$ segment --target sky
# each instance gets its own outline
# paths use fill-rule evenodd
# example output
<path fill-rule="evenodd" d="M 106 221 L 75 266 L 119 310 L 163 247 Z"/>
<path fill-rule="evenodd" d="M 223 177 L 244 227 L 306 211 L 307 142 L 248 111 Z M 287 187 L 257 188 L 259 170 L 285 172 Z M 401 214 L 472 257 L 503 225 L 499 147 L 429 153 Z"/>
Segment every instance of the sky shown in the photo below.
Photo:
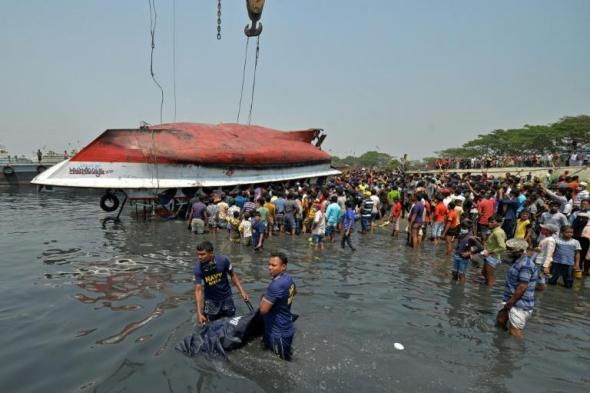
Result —
<path fill-rule="evenodd" d="M 444 0 L 290 0 L 267 0 L 261 20 L 263 27 L 253 106 L 252 123 L 283 130 L 323 128 L 328 135 L 322 147 L 333 155 L 343 156 L 377 150 L 398 157 L 406 153 L 415 160 L 449 147 L 456 147 L 484 132 L 530 124 L 547 124 L 567 115 L 590 114 L 590 0 Z M 142 120 L 155 125 L 160 122 L 160 93 L 150 76 L 150 18 L 148 0 L 51 0 L 3 1 L 0 23 L 0 142 L 13 154 L 30 154 L 38 149 L 61 151 L 85 146 L 106 129 L 137 127 Z M 236 122 L 246 43 L 243 28 L 249 22 L 244 0 L 222 0 L 222 40 L 216 40 L 217 0 L 155 0 L 157 18 L 153 69 L 164 90 L 163 122 L 174 122 L 174 78 L 176 82 L 176 120 L 206 123 Z M 240 122 L 247 122 L 256 42 L 251 38 Z"/>

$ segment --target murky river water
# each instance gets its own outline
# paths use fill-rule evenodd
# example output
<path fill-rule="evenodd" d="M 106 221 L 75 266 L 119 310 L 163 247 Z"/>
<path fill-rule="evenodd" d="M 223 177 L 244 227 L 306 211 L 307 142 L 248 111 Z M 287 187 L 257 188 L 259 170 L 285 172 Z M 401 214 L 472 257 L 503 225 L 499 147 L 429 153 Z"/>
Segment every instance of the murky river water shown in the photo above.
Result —
<path fill-rule="evenodd" d="M 293 310 L 301 316 L 296 323 L 295 360 L 289 363 L 276 359 L 257 342 L 229 354 L 229 361 L 209 357 L 188 358 L 174 350 L 174 345 L 192 330 L 193 302 L 191 268 L 198 236 L 190 234 L 182 222 L 137 221 L 124 213 L 121 223 L 101 222 L 107 215 L 99 210 L 97 195 L 0 190 L 0 234 L 2 293 L 0 300 L 0 392 L 243 392 L 278 391 L 423 392 L 590 392 L 590 280 L 576 280 L 574 289 L 550 288 L 538 297 L 538 306 L 526 329 L 524 342 L 494 328 L 495 310 L 503 289 L 505 266 L 500 267 L 498 284 L 492 292 L 478 283 L 476 269 L 471 268 L 464 288 L 450 283 L 450 260 L 428 244 L 419 252 L 406 248 L 400 240 L 392 240 L 384 228 L 373 235 L 353 237 L 359 249 L 354 253 L 330 246 L 320 253 L 309 248 L 307 237 L 277 237 L 266 243 L 267 249 L 282 248 L 290 253 L 289 270 L 299 287 Z M 229 255 L 248 292 L 257 300 L 268 283 L 266 256 L 227 242 L 221 234 L 203 236 L 213 241 L 217 252 Z M 406 346 L 402 352 L 393 348 L 396 341 Z M 236 299 L 239 310 L 246 312 L 246 307 Z"/>

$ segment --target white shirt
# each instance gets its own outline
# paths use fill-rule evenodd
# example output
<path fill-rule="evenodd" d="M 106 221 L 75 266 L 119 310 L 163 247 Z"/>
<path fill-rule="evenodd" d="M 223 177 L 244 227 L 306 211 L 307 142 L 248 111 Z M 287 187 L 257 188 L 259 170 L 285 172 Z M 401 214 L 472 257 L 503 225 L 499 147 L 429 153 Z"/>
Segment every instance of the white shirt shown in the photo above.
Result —
<path fill-rule="evenodd" d="M 245 219 L 243 219 L 239 226 L 239 229 L 242 234 L 244 238 L 252 237 L 252 225 L 250 221 Z"/>
<path fill-rule="evenodd" d="M 319 210 L 315 213 L 314 220 L 314 227 L 312 230 L 312 234 L 315 235 L 319 235 L 323 236 L 325 234 L 326 224 L 325 217 L 324 213 L 320 210 Z"/>
<path fill-rule="evenodd" d="M 234 214 L 233 213 L 237 211 L 239 214 L 241 210 L 238 205 L 233 205 L 230 207 L 229 208 L 227 213 L 229 217 L 233 218 L 234 216 Z"/>
<path fill-rule="evenodd" d="M 380 200 L 378 196 L 376 195 L 371 195 L 370 199 L 374 202 L 373 204 L 372 213 L 378 213 L 380 205 Z"/>
<path fill-rule="evenodd" d="M 550 236 L 543 239 L 539 244 L 540 249 L 539 253 L 535 258 L 535 265 L 541 265 L 548 268 L 552 261 L 552 257 L 555 249 L 556 244 L 556 240 L 554 236 Z"/>
<path fill-rule="evenodd" d="M 465 201 L 466 198 L 462 195 L 460 194 L 458 195 L 452 195 L 452 200 L 455 201 L 459 200 L 461 203 L 461 205 L 463 205 Z"/>
<path fill-rule="evenodd" d="M 448 196 L 443 199 L 443 204 L 446 206 L 444 207 L 448 207 L 448 204 L 454 199 L 450 196 Z"/>

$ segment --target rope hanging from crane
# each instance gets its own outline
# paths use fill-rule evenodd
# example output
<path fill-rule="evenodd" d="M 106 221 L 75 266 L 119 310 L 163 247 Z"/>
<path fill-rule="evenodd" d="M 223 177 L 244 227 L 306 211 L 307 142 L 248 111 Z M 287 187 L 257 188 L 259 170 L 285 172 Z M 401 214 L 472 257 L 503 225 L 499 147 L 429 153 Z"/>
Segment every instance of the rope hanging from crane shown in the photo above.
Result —
<path fill-rule="evenodd" d="M 251 125 L 252 118 L 252 114 L 254 98 L 256 79 L 256 73 L 259 56 L 259 43 L 260 37 L 258 34 L 257 39 L 256 54 L 253 74 L 253 78 L 251 96 L 251 101 L 250 105 L 248 121 L 248 125 Z"/>
<path fill-rule="evenodd" d="M 176 0 L 173 0 L 172 4 L 173 10 L 172 9 L 173 19 L 173 27 L 172 31 L 173 41 L 173 51 L 172 49 L 173 56 L 172 60 L 173 70 L 173 88 L 174 110 L 174 122 L 176 122 L 177 114 L 177 105 L 176 82 Z"/>
<path fill-rule="evenodd" d="M 236 120 L 237 123 L 239 123 L 240 116 L 241 112 L 242 103 L 244 88 L 245 82 L 245 78 L 247 62 L 248 55 L 249 37 L 247 37 L 246 44 L 244 63 L 243 62 L 242 78 L 240 96 L 238 108 L 238 112 Z"/>
<path fill-rule="evenodd" d="M 151 42 L 150 65 L 150 73 L 153 80 L 159 89 L 161 93 L 160 110 L 160 124 L 162 124 L 162 116 L 164 100 L 164 92 L 162 87 L 155 76 L 153 64 L 154 62 L 155 36 L 156 31 L 157 15 L 155 3 L 155 0 L 149 0 L 150 18 L 150 30 Z"/>

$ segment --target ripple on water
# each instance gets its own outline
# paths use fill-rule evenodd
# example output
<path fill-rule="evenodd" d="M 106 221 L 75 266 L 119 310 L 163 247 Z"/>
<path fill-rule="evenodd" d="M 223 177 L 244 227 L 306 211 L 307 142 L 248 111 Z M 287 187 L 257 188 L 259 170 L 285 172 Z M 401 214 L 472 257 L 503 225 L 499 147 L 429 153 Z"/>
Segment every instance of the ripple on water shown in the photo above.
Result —
<path fill-rule="evenodd" d="M 384 391 L 425 391 L 517 391 L 533 382 L 547 391 L 587 391 L 590 387 L 587 375 L 590 319 L 589 292 L 590 280 L 578 281 L 572 290 L 553 286 L 538 296 L 538 305 L 527 327 L 525 341 L 514 340 L 493 326 L 507 266 L 499 266 L 497 286 L 491 291 L 477 282 L 478 270 L 470 266 L 465 286 L 450 283 L 450 261 L 441 249 L 434 250 L 429 242 L 419 252 L 403 246 L 403 239 L 391 239 L 385 230 L 369 236 L 352 235 L 358 252 L 342 251 L 336 243 L 319 252 L 311 250 L 306 237 L 277 237 L 269 240 L 263 254 L 227 242 L 225 234 L 195 236 L 176 223 L 122 219 L 121 223 L 100 222 L 96 195 L 55 195 L 50 197 L 31 194 L 24 198 L 12 198 L 15 209 L 3 209 L 1 246 L 9 255 L 10 263 L 4 262 L 3 300 L 0 317 L 3 330 L 0 359 L 6 369 L 0 371 L 0 378 L 10 391 L 22 390 L 22 382 L 14 376 L 34 372 L 48 391 L 143 391 Z M 172 349 L 177 341 L 191 332 L 194 306 L 191 270 L 195 255 L 194 245 L 203 238 L 212 240 L 217 250 L 227 254 L 253 299 L 260 297 L 269 280 L 265 265 L 269 250 L 280 248 L 289 253 L 289 269 L 299 287 L 293 310 L 301 315 L 296 324 L 295 360 L 287 364 L 272 356 L 256 341 L 230 354 L 230 362 L 214 358 L 186 359 Z M 44 347 L 52 360 L 25 355 Z M 395 343 L 404 343 L 405 351 L 395 350 Z M 43 213 L 42 223 L 31 219 Z M 41 281 L 55 286 L 30 285 Z M 236 297 L 236 307 L 246 309 Z"/>

